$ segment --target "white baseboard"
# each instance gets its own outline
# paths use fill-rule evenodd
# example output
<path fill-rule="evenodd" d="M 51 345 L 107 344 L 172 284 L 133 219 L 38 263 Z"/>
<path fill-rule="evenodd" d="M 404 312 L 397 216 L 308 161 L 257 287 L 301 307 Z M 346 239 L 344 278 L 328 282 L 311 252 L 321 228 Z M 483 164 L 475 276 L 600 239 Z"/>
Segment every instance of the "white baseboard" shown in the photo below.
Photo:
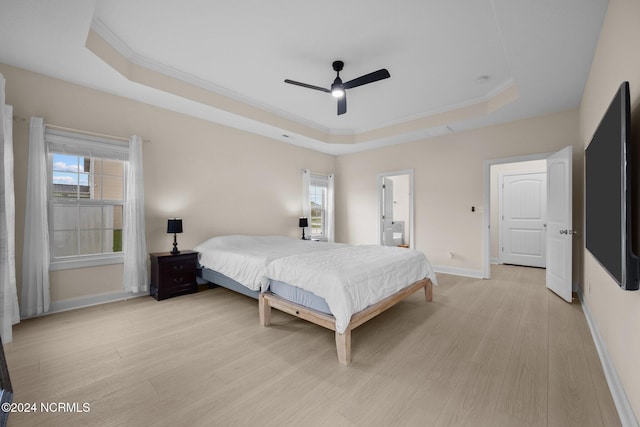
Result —
<path fill-rule="evenodd" d="M 639 425 L 634 412 L 627 397 L 626 393 L 600 334 L 593 320 L 590 309 L 583 297 L 583 293 L 579 292 L 582 309 L 590 329 L 603 369 L 608 385 L 622 425 L 624 427 L 638 427 Z"/>
<path fill-rule="evenodd" d="M 75 309 L 93 306 L 112 302 L 121 301 L 143 296 L 149 296 L 149 291 L 137 293 L 124 292 L 92 296 L 81 298 L 59 301 L 51 302 L 49 311 L 38 316 L 31 316 L 34 317 L 67 311 Z M 23 320 L 29 317 L 22 317 Z"/>
<path fill-rule="evenodd" d="M 466 269 L 444 266 L 438 266 L 434 265 L 433 268 L 436 273 L 441 273 L 474 278 L 483 279 L 483 272 L 479 270 Z"/>

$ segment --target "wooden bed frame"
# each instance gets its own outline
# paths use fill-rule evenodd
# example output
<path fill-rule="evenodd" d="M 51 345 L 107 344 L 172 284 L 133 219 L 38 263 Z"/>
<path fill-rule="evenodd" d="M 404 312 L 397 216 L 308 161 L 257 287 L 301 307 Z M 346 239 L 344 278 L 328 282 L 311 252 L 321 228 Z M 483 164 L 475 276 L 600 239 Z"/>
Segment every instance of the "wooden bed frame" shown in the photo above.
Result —
<path fill-rule="evenodd" d="M 260 293 L 259 298 L 259 315 L 261 324 L 266 327 L 271 324 L 271 307 L 334 331 L 338 358 L 339 363 L 346 366 L 351 362 L 351 331 L 419 290 L 424 289 L 426 301 L 432 301 L 433 295 L 433 285 L 430 279 L 423 279 L 367 308 L 353 315 L 344 333 L 338 333 L 335 328 L 335 318 L 330 315 L 293 303 L 270 292 Z"/>

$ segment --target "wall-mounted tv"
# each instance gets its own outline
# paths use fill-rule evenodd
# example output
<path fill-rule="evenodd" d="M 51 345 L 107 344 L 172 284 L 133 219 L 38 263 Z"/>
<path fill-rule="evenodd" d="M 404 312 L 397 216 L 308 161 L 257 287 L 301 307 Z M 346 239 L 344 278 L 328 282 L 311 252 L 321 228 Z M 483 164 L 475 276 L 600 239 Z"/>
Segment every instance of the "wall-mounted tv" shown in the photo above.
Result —
<path fill-rule="evenodd" d="M 632 203 L 637 200 L 631 189 L 632 168 L 631 147 L 631 119 L 629 86 L 628 82 L 623 82 L 614 97 L 594 134 L 592 139 L 585 152 L 585 220 L 586 248 L 619 285 L 624 290 L 639 290 L 639 261 L 632 249 Z"/>

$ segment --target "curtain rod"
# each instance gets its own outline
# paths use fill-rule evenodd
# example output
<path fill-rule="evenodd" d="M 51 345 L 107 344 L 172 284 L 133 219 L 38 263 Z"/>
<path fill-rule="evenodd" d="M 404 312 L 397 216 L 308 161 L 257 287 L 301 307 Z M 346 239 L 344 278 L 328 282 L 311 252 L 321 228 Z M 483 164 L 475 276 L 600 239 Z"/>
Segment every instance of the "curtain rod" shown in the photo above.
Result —
<path fill-rule="evenodd" d="M 117 140 L 127 142 L 129 142 L 129 138 L 127 138 L 116 136 L 104 134 L 88 131 L 67 127 L 45 123 L 45 126 L 50 128 L 59 130 L 63 131 L 67 131 L 76 133 L 80 133 L 85 135 L 97 137 Z"/>
<path fill-rule="evenodd" d="M 45 126 L 54 129 L 71 132 L 84 134 L 90 136 L 92 136 L 129 142 L 129 138 L 122 137 L 104 134 L 88 131 L 67 127 L 57 125 L 49 124 L 45 122 Z M 14 121 L 19 124 L 29 124 L 29 119 L 20 116 L 14 115 L 13 118 Z M 149 143 L 152 141 L 143 139 L 142 142 L 145 143 Z"/>

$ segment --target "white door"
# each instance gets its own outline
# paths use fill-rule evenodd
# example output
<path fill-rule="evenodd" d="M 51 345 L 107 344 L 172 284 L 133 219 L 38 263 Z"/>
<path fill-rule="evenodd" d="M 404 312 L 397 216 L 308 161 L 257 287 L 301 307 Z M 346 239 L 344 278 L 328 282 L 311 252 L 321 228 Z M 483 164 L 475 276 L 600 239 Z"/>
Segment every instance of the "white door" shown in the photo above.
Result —
<path fill-rule="evenodd" d="M 390 179 L 385 177 L 383 180 L 383 198 L 382 227 L 383 245 L 390 246 L 394 246 L 393 233 L 393 181 Z"/>
<path fill-rule="evenodd" d="M 547 190 L 546 171 L 542 172 L 515 172 L 501 174 L 501 212 L 500 221 L 501 225 L 500 234 L 501 248 L 500 258 L 502 263 L 536 267 L 546 267 L 546 196 Z"/>
<path fill-rule="evenodd" d="M 548 157 L 547 162 L 548 201 L 547 214 L 547 257 L 546 286 L 568 302 L 572 302 L 572 238 L 573 234 L 572 225 L 572 148 L 570 146 Z"/>

